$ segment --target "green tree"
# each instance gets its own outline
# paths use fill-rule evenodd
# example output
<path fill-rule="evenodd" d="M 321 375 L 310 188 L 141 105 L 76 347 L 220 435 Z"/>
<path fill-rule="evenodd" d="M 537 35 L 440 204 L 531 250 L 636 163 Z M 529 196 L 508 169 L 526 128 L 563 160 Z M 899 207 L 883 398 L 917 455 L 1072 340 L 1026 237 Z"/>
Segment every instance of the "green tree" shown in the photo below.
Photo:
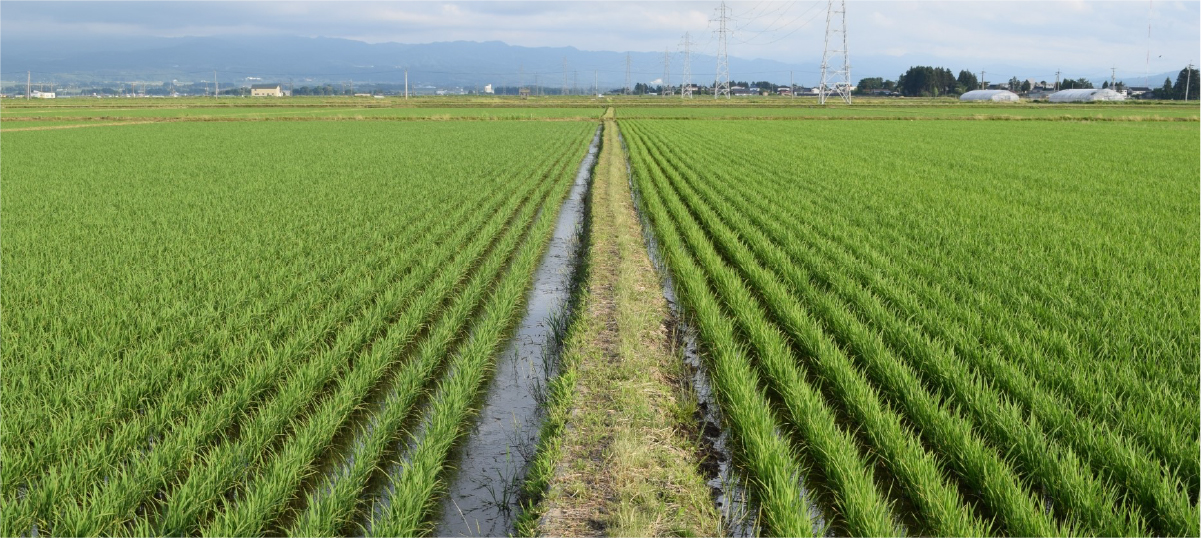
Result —
<path fill-rule="evenodd" d="M 1030 81 L 1026 80 L 1028 81 L 1023 81 L 1021 84 L 1020 89 L 1022 93 L 1028 93 L 1032 88 Z"/>
<path fill-rule="evenodd" d="M 1170 78 L 1165 78 L 1164 84 L 1160 89 L 1156 91 L 1156 97 L 1160 99 L 1174 99 L 1174 89 Z"/>
<path fill-rule="evenodd" d="M 1066 79 L 1060 83 L 1060 89 L 1093 89 L 1094 87 L 1092 82 L 1082 77 L 1079 79 Z"/>
<path fill-rule="evenodd" d="M 856 93 L 865 94 L 873 90 L 877 90 L 884 89 L 885 80 L 881 77 L 870 77 L 868 78 L 864 78 L 859 81 L 856 87 Z"/>
<path fill-rule="evenodd" d="M 1174 85 L 1171 99 L 1180 99 L 1197 100 L 1201 91 L 1198 86 L 1201 81 L 1201 76 L 1196 69 L 1189 67 L 1181 70 Z"/>
<path fill-rule="evenodd" d="M 979 89 L 980 86 L 978 78 L 972 73 L 966 70 L 961 70 L 957 78 L 958 85 L 961 86 L 964 92 Z"/>

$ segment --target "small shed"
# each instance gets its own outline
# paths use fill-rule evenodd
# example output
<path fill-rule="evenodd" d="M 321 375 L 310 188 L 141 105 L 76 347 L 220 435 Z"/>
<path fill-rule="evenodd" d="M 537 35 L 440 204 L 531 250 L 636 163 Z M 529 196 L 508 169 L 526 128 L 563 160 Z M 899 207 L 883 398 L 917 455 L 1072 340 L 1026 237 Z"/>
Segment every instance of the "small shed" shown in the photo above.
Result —
<path fill-rule="evenodd" d="M 1020 99 L 1018 95 L 1008 90 L 973 90 L 965 93 L 960 96 L 960 101 L 980 101 L 1003 102 L 1018 102 Z"/>
<path fill-rule="evenodd" d="M 1049 96 L 1048 101 L 1054 103 L 1079 102 L 1110 101 L 1120 101 L 1125 100 L 1125 96 L 1113 90 L 1107 89 L 1069 89 L 1059 91 Z"/>

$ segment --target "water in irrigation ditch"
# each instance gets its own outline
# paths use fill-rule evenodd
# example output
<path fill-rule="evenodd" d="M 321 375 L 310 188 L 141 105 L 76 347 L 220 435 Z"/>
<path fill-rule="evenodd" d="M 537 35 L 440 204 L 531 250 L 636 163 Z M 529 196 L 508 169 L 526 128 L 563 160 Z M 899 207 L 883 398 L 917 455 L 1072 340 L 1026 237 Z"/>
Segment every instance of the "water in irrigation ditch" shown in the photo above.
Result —
<path fill-rule="evenodd" d="M 503 536 L 511 533 L 513 522 L 519 510 L 517 494 L 524 479 L 527 463 L 533 457 L 538 441 L 542 417 L 543 390 L 553 371 L 560 336 L 568 317 L 568 309 L 579 264 L 586 197 L 598 151 L 601 131 L 599 126 L 586 156 L 582 161 L 569 195 L 560 211 L 552 239 L 537 269 L 521 322 L 503 353 L 498 357 L 495 372 L 477 417 L 475 427 L 458 452 L 459 458 L 441 507 L 441 518 L 435 531 L 436 536 Z"/>

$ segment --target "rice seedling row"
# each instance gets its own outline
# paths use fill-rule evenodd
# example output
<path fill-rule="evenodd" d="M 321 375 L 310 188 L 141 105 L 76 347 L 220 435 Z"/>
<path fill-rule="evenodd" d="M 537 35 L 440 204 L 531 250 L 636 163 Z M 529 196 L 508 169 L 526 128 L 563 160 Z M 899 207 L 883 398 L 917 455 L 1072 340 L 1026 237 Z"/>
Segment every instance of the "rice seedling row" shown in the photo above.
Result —
<path fill-rule="evenodd" d="M 108 147 L 81 133 L 54 132 L 55 142 L 75 148 L 66 159 L 41 148 L 46 132 L 16 133 L 6 139 L 4 161 L 20 180 L 7 181 L 4 309 L 24 312 L 4 319 L 6 369 L 5 408 L 26 421 L 4 421 L 4 531 L 8 534 L 191 534 L 243 529 L 276 533 L 293 504 L 305 506 L 304 484 L 326 458 L 337 458 L 332 441 L 343 431 L 363 428 L 354 415 L 383 384 L 430 384 L 458 331 L 486 312 L 477 305 L 498 278 L 508 278 L 507 297 L 519 301 L 529 274 L 504 266 L 515 244 L 555 213 L 587 138 L 587 123 L 441 125 L 418 129 L 396 123 L 355 130 L 350 144 L 337 122 L 277 128 L 261 125 L 157 125 Z M 138 154 L 141 148 L 161 146 L 164 135 L 197 141 L 186 147 L 165 147 L 158 158 Z M 375 437 L 377 447 L 398 441 L 396 427 Z M 112 316 L 132 304 L 146 310 L 144 317 Z M 54 307 L 66 299 L 79 305 L 64 316 Z M 97 400 L 105 403 L 93 417 L 83 411 Z M 217 164 L 203 157 L 214 153 L 230 156 Z M 411 409 L 380 408 L 404 418 Z M 493 323 L 496 342 L 508 327 Z M 49 359 L 63 362 L 62 369 L 46 369 Z M 542 248 L 530 234 L 527 250 Z M 94 171 L 81 182 L 81 167 Z"/>
<path fill-rule="evenodd" d="M 794 130 L 767 121 L 724 127 L 686 122 L 625 122 L 640 188 L 668 200 L 662 211 L 693 232 L 686 234 L 698 259 L 712 260 L 700 277 L 715 283 L 731 317 L 743 321 L 741 335 L 754 351 L 768 385 L 775 379 L 768 366 L 772 356 L 790 352 L 772 341 L 786 335 L 801 364 L 817 363 L 819 384 L 827 384 L 834 409 L 842 407 L 865 434 L 867 450 L 878 451 L 930 529 L 939 529 L 929 494 L 919 487 L 908 461 L 937 462 L 937 471 L 979 494 L 961 509 L 994 520 L 1004 532 L 1020 534 L 1187 534 L 1194 531 L 1198 509 L 1187 485 L 1198 465 L 1183 458 L 1193 451 L 1196 435 L 1174 436 L 1163 413 L 1130 407 L 1135 417 L 1160 417 L 1145 429 L 1129 416 L 1110 417 L 1063 403 L 1064 395 L 1038 382 L 1061 349 L 1044 345 L 1048 341 L 1015 340 L 1012 316 L 1047 333 L 1065 333 L 1076 345 L 1093 343 L 1069 332 L 1083 324 L 1081 301 L 1112 310 L 1104 296 L 1081 299 L 1079 288 L 1057 289 L 1038 279 L 1056 249 L 1017 251 L 1007 271 L 979 271 L 1023 275 L 1028 283 L 967 274 L 961 245 L 928 242 L 944 235 L 916 217 L 908 226 L 882 225 L 881 220 L 898 216 L 874 198 L 860 210 L 847 209 L 848 191 L 863 198 L 860 176 L 876 179 L 910 215 L 928 215 L 913 203 L 926 201 L 903 170 L 899 180 L 880 175 L 880 167 L 897 174 L 896 160 L 881 159 L 845 179 L 821 174 L 841 164 L 827 155 L 808 156 L 779 141 L 797 137 L 763 135 Z M 1196 353 L 1172 356 L 1178 349 L 1196 349 L 1196 338 L 1173 331 L 1172 318 L 1159 326 L 1126 326 L 1105 319 L 1121 338 L 1168 342 L 1154 352 L 1171 366 L 1153 378 L 1145 368 L 1125 376 L 1129 383 L 1195 399 L 1176 375 Z M 980 226 L 951 198 L 969 187 L 944 179 L 941 211 L 965 227 Z M 1157 186 L 1187 190 L 1188 158 L 1179 154 L 1183 167 L 1164 167 L 1148 179 Z M 1004 297 L 972 320 L 955 299 L 994 294 Z M 993 176 L 976 189 L 990 193 L 1014 188 L 1012 182 L 1031 181 L 1027 173 L 1014 180 Z M 948 165 L 918 157 L 914 173 L 942 179 Z M 1190 134 L 1165 128 L 1151 133 L 1187 149 Z M 880 421 L 868 411 L 875 397 L 902 416 Z M 1043 220 L 1083 219 L 1084 228 L 1098 226 L 1073 207 Z M 1087 379 L 1092 401 L 1113 400 L 1100 388 L 1106 379 Z M 1196 264 L 1181 256 L 1149 267 L 1151 272 Z M 1160 244 L 1189 237 L 1179 227 L 1155 237 Z M 882 152 L 879 142 L 857 142 L 858 153 Z M 979 145 L 966 144 L 970 159 L 990 159 Z M 1192 286 L 1185 280 L 1167 281 L 1161 293 Z M 979 315 L 1001 318 L 996 329 L 985 331 Z M 996 212 L 1007 217 L 1016 211 L 992 197 Z M 1121 363 L 1123 348 L 1097 350 Z M 1008 353 L 1038 351 L 1039 363 Z M 1195 298 L 1171 296 L 1196 313 Z M 863 374 L 838 376 L 837 363 Z M 667 217 L 657 218 L 656 229 L 665 235 Z M 1080 248 L 1094 247 L 1087 240 L 1069 236 Z M 841 126 L 831 126 L 824 136 L 839 137 Z M 710 151 L 718 144 L 732 144 L 729 152 Z M 1149 450 L 1138 440 L 1150 438 L 1157 449 Z M 1128 278 L 1139 283 L 1152 280 L 1136 273 Z M 1142 217 L 1139 209 L 1121 217 L 1132 220 Z M 802 452 L 821 467 L 823 457 Z M 1048 241 L 1051 232 L 1024 241 Z M 1054 191 L 1049 186 L 1035 182 L 1031 188 Z M 1063 308 L 1030 303 L 1036 298 Z M 1002 241 L 994 249 L 1015 248 Z"/>

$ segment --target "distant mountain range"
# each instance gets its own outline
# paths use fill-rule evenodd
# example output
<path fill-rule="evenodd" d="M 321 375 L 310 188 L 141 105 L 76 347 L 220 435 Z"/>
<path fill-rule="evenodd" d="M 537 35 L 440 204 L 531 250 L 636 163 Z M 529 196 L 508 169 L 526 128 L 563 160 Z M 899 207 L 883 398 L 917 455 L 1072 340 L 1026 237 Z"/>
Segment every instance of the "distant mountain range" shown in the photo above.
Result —
<path fill-rule="evenodd" d="M 240 37 L 203 37 L 64 40 L 24 40 L 0 38 L 0 78 L 7 83 L 24 82 L 28 70 L 35 82 L 176 81 L 182 83 L 212 80 L 214 73 L 221 84 L 241 85 L 259 82 L 290 82 L 297 86 L 350 81 L 369 83 L 403 83 L 407 69 L 411 86 L 464 87 L 538 85 L 554 88 L 562 87 L 565 77 L 567 85 L 590 90 L 594 82 L 602 89 L 625 86 L 627 52 L 585 51 L 570 47 L 519 47 L 496 41 L 482 42 L 457 41 L 422 44 L 382 43 L 373 44 L 348 39 L 274 36 Z M 789 83 L 790 73 L 797 84 L 814 86 L 820 78 L 820 55 L 810 55 L 793 63 L 732 57 L 729 62 L 731 79 L 745 81 L 766 80 L 782 84 Z M 949 65 L 935 58 L 852 55 L 853 80 L 874 76 L 894 79 L 912 64 L 948 67 L 955 71 L 976 66 Z M 630 83 L 658 84 L 664 73 L 663 53 L 629 52 Z M 694 84 L 709 84 L 713 80 L 716 60 L 713 56 L 693 54 L 691 64 Z M 1011 75 L 1030 79 L 1035 71 L 1014 66 L 988 65 L 988 72 L 997 74 L 995 80 L 1008 80 Z M 672 82 L 678 85 L 682 69 L 682 55 L 673 54 L 671 70 Z M 1159 86 L 1169 73 L 1149 76 L 1152 86 Z M 1143 85 L 1143 77 L 1127 80 L 1130 85 Z"/>

